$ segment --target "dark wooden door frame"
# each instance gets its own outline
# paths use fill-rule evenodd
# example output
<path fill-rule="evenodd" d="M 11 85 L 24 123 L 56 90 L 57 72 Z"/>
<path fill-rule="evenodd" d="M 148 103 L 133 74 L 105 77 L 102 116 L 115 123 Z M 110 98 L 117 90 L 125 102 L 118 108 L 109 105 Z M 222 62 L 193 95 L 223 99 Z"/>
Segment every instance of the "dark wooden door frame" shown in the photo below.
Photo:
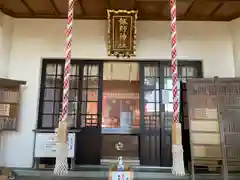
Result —
<path fill-rule="evenodd" d="M 79 101 L 78 109 L 80 109 L 78 115 L 78 126 L 80 127 L 81 131 L 77 133 L 76 138 L 76 165 L 85 165 L 83 164 L 92 165 L 99 165 L 100 163 L 101 156 L 101 152 L 100 150 L 102 145 L 101 141 L 102 141 L 101 127 L 102 123 L 102 91 L 103 69 L 103 61 L 79 61 L 79 63 L 84 63 L 82 64 L 81 81 L 80 79 L 81 83 L 82 86 L 82 80 L 84 76 L 84 66 L 87 65 L 97 65 L 98 67 L 98 100 L 97 98 L 98 103 L 97 108 L 98 106 L 97 115 L 97 126 L 94 127 L 81 125 L 81 118 L 85 117 L 85 125 L 87 120 L 88 113 L 84 114 L 81 115 L 81 110 L 82 108 L 81 103 L 83 102 L 82 97 L 82 91 L 85 89 L 81 86 L 79 88 L 79 96 L 78 103 Z M 84 88 L 87 88 L 87 89 L 84 90 L 88 91 L 88 86 Z M 88 79 L 88 76 L 84 77 Z M 85 101 L 88 102 L 88 100 Z"/>
<path fill-rule="evenodd" d="M 158 118 L 160 118 L 160 130 L 155 129 L 154 131 L 146 131 L 144 125 L 145 127 L 144 120 L 144 77 L 144 66 L 153 66 L 158 67 L 159 73 L 159 102 L 161 102 L 163 98 L 162 97 L 162 89 L 164 89 L 164 79 L 168 77 L 164 73 L 164 67 L 171 67 L 171 61 L 154 61 L 150 62 L 144 61 L 146 62 L 140 62 L 140 70 L 139 75 L 141 83 L 140 102 L 140 129 L 141 127 L 140 134 L 140 165 L 160 166 L 171 167 L 172 163 L 171 148 L 171 131 L 166 130 L 166 124 L 164 124 L 165 118 L 165 105 L 162 103 L 160 103 L 160 113 Z M 196 69 L 195 77 L 202 77 L 202 65 L 201 61 L 179 61 L 178 65 L 179 69 L 179 74 L 182 75 L 181 67 L 192 67 Z M 155 140 L 153 147 L 160 149 L 160 155 L 155 152 L 155 161 L 149 159 L 152 155 L 151 148 L 151 144 L 149 144 L 149 150 L 146 150 L 147 143 L 142 140 L 148 136 L 154 136 Z M 156 136 L 160 136 L 160 144 L 157 139 Z M 149 137 L 148 142 L 151 142 Z"/>

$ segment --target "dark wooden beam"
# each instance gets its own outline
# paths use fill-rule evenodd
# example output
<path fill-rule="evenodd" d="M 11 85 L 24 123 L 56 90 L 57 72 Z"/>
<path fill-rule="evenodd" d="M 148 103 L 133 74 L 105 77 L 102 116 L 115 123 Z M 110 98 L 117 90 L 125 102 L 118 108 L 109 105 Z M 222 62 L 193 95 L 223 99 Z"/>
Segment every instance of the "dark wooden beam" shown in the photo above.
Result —
<path fill-rule="evenodd" d="M 0 9 L 3 13 L 12 17 L 16 17 L 15 16 L 16 13 L 15 13 L 11 10 L 7 8 L 0 7 Z"/>
<path fill-rule="evenodd" d="M 78 3 L 82 11 L 82 15 L 84 16 L 88 15 L 87 14 L 84 7 L 82 1 L 84 0 L 78 0 Z"/>
<path fill-rule="evenodd" d="M 111 1 L 111 0 L 107 0 L 107 4 L 110 10 L 111 8 L 112 10 Z"/>
<path fill-rule="evenodd" d="M 57 15 L 60 15 L 61 14 L 56 5 L 54 1 L 53 0 L 49 0 L 53 7 Z"/>
<path fill-rule="evenodd" d="M 239 0 L 201 0 L 201 2 L 224 2 L 228 3 L 229 1 L 229 3 L 236 2 L 240 2 Z M 151 1 L 155 2 L 153 1 L 162 2 L 169 2 L 169 0 L 136 0 L 140 2 L 142 1 L 146 2 Z M 178 2 L 186 2 L 184 3 L 188 2 L 189 2 L 189 3 L 193 1 L 194 0 L 175 0 Z"/>
<path fill-rule="evenodd" d="M 184 16 L 188 16 L 190 13 L 190 12 L 192 9 L 194 5 L 197 1 L 198 0 L 193 0 L 189 6 L 188 7 L 184 15 Z"/>
<path fill-rule="evenodd" d="M 34 11 L 25 0 L 21 0 L 21 1 L 30 12 L 33 16 L 35 13 Z"/>
<path fill-rule="evenodd" d="M 226 3 L 240 2 L 239 0 L 202 0 L 204 1 L 213 2 Z"/>
<path fill-rule="evenodd" d="M 236 12 L 229 16 L 230 21 L 231 20 L 236 19 L 240 17 L 240 10 L 237 12 Z"/>
<path fill-rule="evenodd" d="M 133 6 L 132 9 L 137 10 L 137 4 L 136 0 L 132 0 L 135 2 L 133 2 Z"/>
<path fill-rule="evenodd" d="M 201 16 L 181 16 L 177 17 L 178 22 L 179 21 L 230 21 L 229 17 L 219 17 Z M 14 18 L 33 18 L 38 19 L 36 18 L 43 19 L 41 18 L 50 19 L 63 19 L 67 18 L 67 15 L 61 14 L 58 16 L 51 14 L 36 14 L 33 16 L 29 16 L 29 14 L 15 14 Z M 141 20 L 163 21 L 169 21 L 170 19 L 170 17 L 162 16 L 146 15 L 148 16 L 142 16 L 138 19 Z M 77 14 L 76 19 L 96 20 L 105 20 L 106 18 L 106 16 L 88 16 L 78 15 Z M 238 15 L 240 15 L 239 13 Z"/>
<path fill-rule="evenodd" d="M 214 14 L 225 4 L 222 2 L 218 4 L 209 15 L 210 16 L 214 16 Z"/>

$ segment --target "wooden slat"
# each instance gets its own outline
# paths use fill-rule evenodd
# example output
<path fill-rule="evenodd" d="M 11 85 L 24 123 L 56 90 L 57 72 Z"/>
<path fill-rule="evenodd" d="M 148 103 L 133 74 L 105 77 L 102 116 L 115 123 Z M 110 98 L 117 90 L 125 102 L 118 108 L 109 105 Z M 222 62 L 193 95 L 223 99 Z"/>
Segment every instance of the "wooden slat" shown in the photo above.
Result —
<path fill-rule="evenodd" d="M 83 6 L 85 10 L 87 15 L 94 16 L 106 16 L 107 12 L 106 9 L 107 11 L 108 5 L 108 1 L 106 0 L 82 0 L 82 6 Z"/>
<path fill-rule="evenodd" d="M 25 0 L 26 3 L 33 9 L 35 13 L 44 14 L 54 14 L 55 12 L 54 8 L 49 0 Z"/>
<path fill-rule="evenodd" d="M 186 12 L 188 8 L 191 4 L 191 1 L 184 1 L 186 2 L 182 1 L 178 1 L 176 2 L 177 4 L 177 14 L 178 18 L 180 16 L 184 16 L 184 15 Z M 168 5 L 164 7 L 163 14 L 165 17 L 170 17 L 169 4 L 166 4 Z"/>
<path fill-rule="evenodd" d="M 192 121 L 191 126 L 191 130 L 193 131 L 214 132 L 219 132 L 219 125 L 218 121 L 210 121 L 204 120 L 206 121 L 200 120 L 195 120 L 197 121 Z"/>
<path fill-rule="evenodd" d="M 230 17 L 234 14 L 238 12 L 239 12 L 240 15 L 240 3 L 238 2 L 232 2 L 230 3 L 224 3 L 223 7 L 222 5 L 221 8 L 214 14 L 215 16 L 224 17 L 222 16 L 226 17 Z"/>
<path fill-rule="evenodd" d="M 190 15 L 194 15 L 209 16 L 211 13 L 220 3 L 216 2 L 199 1 L 198 1 L 197 1 L 192 8 L 192 10 L 190 14 Z"/>
<path fill-rule="evenodd" d="M 136 3 L 136 7 L 139 11 L 139 13 L 143 15 L 147 13 L 148 14 L 162 14 L 163 8 L 164 8 L 168 5 L 166 4 L 168 3 L 160 1 L 156 1 L 151 3 L 146 2 L 148 1 L 144 2 L 140 1 L 141 2 L 137 1 Z"/>
<path fill-rule="evenodd" d="M 135 1 L 136 0 L 109 0 L 111 8 L 118 9 L 126 9 L 130 10 L 128 9 L 133 9 Z M 105 0 L 97 0 L 98 2 L 101 1 L 105 1 L 102 3 L 108 2 Z M 87 1 L 89 0 L 84 0 Z"/>
<path fill-rule="evenodd" d="M 212 145 L 216 145 L 220 144 L 220 136 L 218 132 L 218 134 L 216 133 L 217 134 L 209 133 L 192 133 L 191 137 L 192 139 L 192 143 L 195 144 L 201 144 Z"/>
<path fill-rule="evenodd" d="M 211 158 L 212 157 L 217 158 L 221 158 L 222 154 L 221 156 L 221 148 L 222 147 L 218 146 L 213 147 L 215 146 L 210 147 L 202 146 L 195 146 L 197 145 L 193 146 L 193 149 L 192 149 L 194 157 L 198 158 L 203 157 L 207 157 Z"/>
<path fill-rule="evenodd" d="M 4 1 L 4 3 L 3 7 L 12 11 L 16 13 L 23 14 L 29 14 L 31 17 L 30 13 L 31 14 L 28 9 L 21 1 L 22 0 L 6 0 L 8 1 Z"/>
<path fill-rule="evenodd" d="M 62 16 L 67 17 L 68 9 L 68 0 L 53 0 L 53 1 L 55 4 L 61 15 L 64 15 Z M 82 9 L 81 7 L 77 1 L 77 0 L 75 2 L 74 10 L 74 14 L 75 16 L 79 16 L 82 15 L 83 11 L 82 13 Z"/>

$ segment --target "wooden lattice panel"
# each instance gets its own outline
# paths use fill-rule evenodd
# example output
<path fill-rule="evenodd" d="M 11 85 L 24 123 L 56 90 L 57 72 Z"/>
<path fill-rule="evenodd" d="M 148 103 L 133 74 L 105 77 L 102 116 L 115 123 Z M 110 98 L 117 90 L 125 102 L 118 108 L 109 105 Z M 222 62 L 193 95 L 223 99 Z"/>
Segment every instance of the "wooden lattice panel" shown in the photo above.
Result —
<path fill-rule="evenodd" d="M 0 104 L 0 116 L 9 116 L 10 114 L 10 104 Z"/>
<path fill-rule="evenodd" d="M 221 130 L 223 138 L 224 148 L 226 159 L 225 163 L 228 168 L 228 170 L 240 170 L 240 142 L 239 144 L 240 136 L 240 120 L 239 122 L 240 114 L 240 79 L 238 78 L 226 78 L 222 79 L 219 79 L 218 85 L 219 99 L 219 109 L 221 112 Z"/>
<path fill-rule="evenodd" d="M 19 99 L 19 92 L 17 91 L 4 89 L 0 89 L 0 99 L 1 103 L 5 102 L 6 103 L 18 103 Z"/>
<path fill-rule="evenodd" d="M 190 137 L 191 150 L 192 160 L 192 171 L 194 174 L 194 166 L 205 166 L 209 168 L 215 167 L 216 168 L 220 166 L 222 161 L 221 141 L 219 129 L 218 110 L 218 99 L 217 89 L 215 84 L 214 79 L 190 79 L 187 83 L 188 110 L 189 115 Z"/>
<path fill-rule="evenodd" d="M 19 93 L 18 88 L 10 89 L 9 89 L 4 88 L 0 89 L 0 130 L 16 130 L 17 126 L 17 121 L 19 106 Z"/>

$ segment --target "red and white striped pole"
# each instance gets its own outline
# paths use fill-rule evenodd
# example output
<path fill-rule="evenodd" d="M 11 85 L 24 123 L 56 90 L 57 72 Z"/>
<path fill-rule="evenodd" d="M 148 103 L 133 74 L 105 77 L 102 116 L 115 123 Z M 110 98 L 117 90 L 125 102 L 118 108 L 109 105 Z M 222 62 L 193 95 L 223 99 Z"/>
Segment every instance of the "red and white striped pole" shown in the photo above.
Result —
<path fill-rule="evenodd" d="M 183 150 L 181 138 L 181 125 L 179 122 L 179 111 L 178 90 L 178 71 L 177 58 L 176 60 L 177 54 L 176 46 L 177 42 L 177 38 L 176 19 L 176 4 L 175 0 L 170 0 L 171 21 L 171 55 L 172 75 L 172 83 L 173 87 L 172 91 L 173 95 L 173 114 L 172 143 L 172 148 L 173 162 L 172 173 L 175 175 L 180 176 L 184 176 L 185 174 L 183 158 Z"/>
<path fill-rule="evenodd" d="M 59 122 L 59 126 L 57 130 L 57 147 L 56 152 L 57 150 L 56 162 L 54 170 L 55 175 L 63 175 L 68 173 L 68 161 L 67 163 L 68 149 L 67 139 L 68 137 L 67 126 L 67 122 L 66 122 L 68 115 L 69 95 L 69 91 L 71 62 L 71 54 L 72 34 L 72 30 L 74 10 L 74 1 L 76 0 L 69 0 L 68 5 L 68 17 L 66 35 L 65 59 L 64 75 L 63 90 L 63 94 L 62 111 L 61 118 Z"/>

